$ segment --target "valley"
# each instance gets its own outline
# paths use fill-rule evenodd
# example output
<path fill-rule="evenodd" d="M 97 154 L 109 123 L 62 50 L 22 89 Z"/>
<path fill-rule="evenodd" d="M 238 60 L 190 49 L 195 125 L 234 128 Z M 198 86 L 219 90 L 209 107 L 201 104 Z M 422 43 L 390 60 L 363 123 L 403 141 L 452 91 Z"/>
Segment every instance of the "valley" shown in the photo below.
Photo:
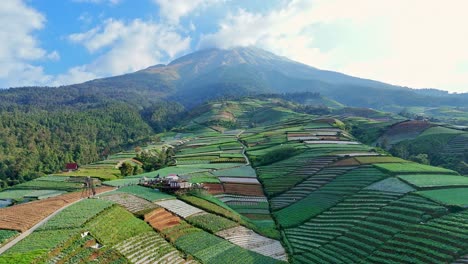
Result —
<path fill-rule="evenodd" d="M 416 141 L 421 148 L 440 142 L 446 152 L 458 157 L 458 162 L 464 162 L 467 147 L 463 140 L 467 132 L 449 124 L 409 120 L 398 115 L 366 109 L 350 108 L 319 114 L 294 102 L 273 96 L 215 100 L 194 108 L 169 131 L 154 135 L 148 145 L 108 156 L 105 160 L 81 166 L 77 171 L 55 173 L 16 185 L 0 192 L 0 198 L 26 203 L 0 208 L 0 250 L 20 235 L 57 210 L 71 204 L 0 255 L 0 263 L 222 263 L 451 263 L 462 262 L 468 254 L 468 179 L 463 171 L 429 165 L 430 160 L 416 160 L 416 156 L 425 152 L 407 146 L 407 157 L 395 151 Z M 154 151 L 160 153 L 169 149 L 174 150 L 165 166 L 154 171 L 122 176 L 118 167 L 124 163 L 141 166 L 138 153 Z M 168 177 L 192 186 L 189 190 L 166 193 L 140 185 Z M 100 178 L 95 181 L 97 195 L 91 199 L 81 183 L 82 176 Z M 432 153 L 428 152 L 426 159 L 432 158 Z"/>

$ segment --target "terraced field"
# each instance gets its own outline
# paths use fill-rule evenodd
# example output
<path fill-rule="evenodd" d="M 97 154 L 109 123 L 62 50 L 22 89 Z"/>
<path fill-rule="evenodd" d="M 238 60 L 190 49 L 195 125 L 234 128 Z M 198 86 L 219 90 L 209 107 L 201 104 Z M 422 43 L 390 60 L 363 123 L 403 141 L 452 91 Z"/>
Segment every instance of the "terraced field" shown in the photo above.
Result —
<path fill-rule="evenodd" d="M 216 235 L 228 240 L 228 241 L 241 247 L 258 253 L 267 256 L 280 260 L 286 261 L 287 257 L 285 251 L 283 247 L 279 241 L 264 237 L 259 235 L 251 230 L 241 226 L 219 231 Z"/>
<path fill-rule="evenodd" d="M 133 213 L 136 213 L 140 211 L 151 209 L 153 209 L 157 207 L 156 205 L 146 200 L 130 194 L 124 193 L 117 193 L 115 194 L 105 195 L 101 196 L 103 200 L 108 200 L 113 202 L 119 204 L 124 207 L 129 211 Z"/>
<path fill-rule="evenodd" d="M 156 204 L 166 209 L 183 218 L 187 218 L 188 217 L 196 214 L 205 213 L 204 211 L 196 207 L 190 205 L 182 201 L 178 200 L 168 200 L 166 201 L 162 201 L 156 202 Z"/>
<path fill-rule="evenodd" d="M 161 231 L 164 229 L 173 227 L 180 224 L 181 220 L 181 219 L 168 211 L 162 208 L 158 208 L 144 215 L 144 220 L 149 224 L 155 229 L 159 231 Z"/>
<path fill-rule="evenodd" d="M 186 262 L 175 248 L 161 237 L 153 232 L 146 232 L 125 240 L 114 246 L 114 248 L 133 263 L 138 264 L 161 263 L 173 263 L 177 264 L 182 263 L 197 263 L 193 261 Z"/>
<path fill-rule="evenodd" d="M 81 192 L 74 192 L 45 199 L 17 205 L 5 208 L 0 208 L 0 229 L 4 229 L 15 230 L 23 232 L 27 230 L 49 215 L 68 204 L 76 201 L 82 198 Z M 114 188 L 106 187 L 101 187 L 96 189 L 97 193 L 111 190 Z"/>

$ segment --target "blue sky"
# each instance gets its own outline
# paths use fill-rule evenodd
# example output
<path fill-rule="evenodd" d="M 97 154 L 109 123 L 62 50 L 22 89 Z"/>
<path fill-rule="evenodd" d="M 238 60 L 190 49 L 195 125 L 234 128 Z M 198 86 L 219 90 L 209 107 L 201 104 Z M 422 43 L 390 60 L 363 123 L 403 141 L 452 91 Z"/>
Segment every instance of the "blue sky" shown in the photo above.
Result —
<path fill-rule="evenodd" d="M 390 0 L 266 0 L 260 1 L 236 0 L 5 0 L 0 2 L 0 87 L 11 87 L 31 85 L 63 85 L 132 72 L 160 63 L 167 63 L 180 56 L 201 49 L 214 47 L 223 48 L 254 45 L 312 66 L 414 88 L 438 88 L 455 92 L 468 92 L 468 17 L 465 13 L 468 8 L 468 2 L 463 0 Z"/>

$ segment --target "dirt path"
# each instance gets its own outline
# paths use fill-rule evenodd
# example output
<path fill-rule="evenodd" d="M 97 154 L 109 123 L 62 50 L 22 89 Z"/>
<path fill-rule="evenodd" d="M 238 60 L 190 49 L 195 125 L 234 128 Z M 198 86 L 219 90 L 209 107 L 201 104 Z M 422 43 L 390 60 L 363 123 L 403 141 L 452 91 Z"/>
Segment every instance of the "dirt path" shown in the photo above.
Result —
<path fill-rule="evenodd" d="M 237 140 L 242 146 L 242 154 L 244 157 L 247 163 L 246 162 L 246 166 L 250 165 L 250 161 L 245 153 L 246 153 L 246 147 L 242 142 L 240 139 L 240 135 L 246 130 L 241 130 L 236 136 Z"/>
<path fill-rule="evenodd" d="M 0 249 L 0 255 L 15 245 L 33 232 L 38 228 L 63 210 L 74 204 L 88 198 L 82 198 L 78 200 L 68 204 L 57 210 L 53 213 L 45 218 L 35 225 L 26 231 L 21 233 L 20 235 L 6 244 L 2 247 Z M 109 192 L 114 190 L 111 190 L 100 193 L 101 194 Z"/>

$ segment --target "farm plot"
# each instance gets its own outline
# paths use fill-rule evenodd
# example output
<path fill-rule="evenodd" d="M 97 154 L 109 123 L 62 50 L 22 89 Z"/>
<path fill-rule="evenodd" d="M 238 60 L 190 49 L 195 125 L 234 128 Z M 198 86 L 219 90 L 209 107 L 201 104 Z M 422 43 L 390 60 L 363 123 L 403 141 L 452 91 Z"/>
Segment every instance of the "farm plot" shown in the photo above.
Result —
<path fill-rule="evenodd" d="M 121 242 L 113 247 L 133 263 L 186 263 L 179 252 L 169 243 L 157 234 L 153 232 L 146 232 L 132 237 Z"/>
<path fill-rule="evenodd" d="M 406 263 L 410 262 L 431 263 L 450 263 L 454 261 L 459 257 L 463 256 L 468 245 L 468 230 L 465 225 L 468 225 L 468 212 L 464 211 L 460 213 L 451 214 L 429 221 L 423 224 L 416 224 L 396 235 L 385 243 L 366 260 L 368 263 Z"/>
<path fill-rule="evenodd" d="M 0 246 L 11 239 L 17 235 L 18 235 L 18 233 L 17 231 L 9 230 L 0 230 Z"/>
<path fill-rule="evenodd" d="M 468 188 L 449 188 L 451 189 L 430 190 L 417 192 L 418 194 L 435 201 L 448 205 L 452 205 L 464 207 L 468 207 Z"/>
<path fill-rule="evenodd" d="M 181 219 L 163 208 L 158 208 L 144 215 L 144 221 L 151 225 L 154 228 L 159 231 L 162 231 L 163 229 L 170 228 L 177 225 L 181 222 Z"/>
<path fill-rule="evenodd" d="M 280 260 L 286 261 L 287 257 L 284 249 L 279 241 L 268 238 L 260 235 L 245 227 L 239 226 L 240 227 L 235 227 L 216 233 L 216 235 L 221 237 L 229 241 L 234 244 L 246 249 L 256 252 L 265 256 L 268 256 Z"/>
<path fill-rule="evenodd" d="M 273 209 L 277 209 L 285 207 L 306 197 L 312 192 L 320 188 L 326 184 L 330 182 L 339 176 L 344 174 L 358 167 L 342 167 L 327 167 L 318 172 L 292 188 L 278 195 L 273 197 L 270 202 Z"/>
<path fill-rule="evenodd" d="M 447 209 L 424 198 L 412 195 L 408 195 L 390 203 L 367 217 L 355 222 L 349 227 L 342 226 L 343 230 L 341 235 L 319 247 L 315 246 L 307 246 L 304 241 L 298 241 L 290 240 L 289 242 L 295 247 L 294 252 L 299 253 L 294 255 L 294 261 L 301 263 L 317 263 L 318 259 L 322 263 L 352 263 L 364 259 L 381 246 L 396 235 L 411 226 L 426 221 L 432 217 L 437 217 L 447 212 Z M 340 228 L 339 223 L 335 223 L 328 227 Z"/>
<path fill-rule="evenodd" d="M 140 211 L 151 209 L 153 209 L 157 207 L 156 205 L 144 199 L 138 197 L 131 194 L 125 193 L 116 193 L 114 194 L 104 195 L 103 194 L 102 199 L 114 202 L 122 206 L 132 213 L 136 213 Z"/>
<path fill-rule="evenodd" d="M 25 198 L 31 198 L 35 199 L 40 200 L 56 196 L 60 195 L 66 192 L 62 191 L 52 190 L 36 190 L 38 191 L 33 191 L 23 196 Z"/>
<path fill-rule="evenodd" d="M 458 173 L 454 171 L 448 169 L 426 165 L 415 163 L 384 163 L 382 164 L 375 164 L 374 166 L 381 170 L 394 175 L 403 174 L 439 174 L 458 175 Z"/>
<path fill-rule="evenodd" d="M 79 233 L 81 229 L 60 229 L 58 230 L 54 230 L 38 231 L 34 232 L 19 242 L 0 256 L 0 264 L 7 264 L 13 263 L 17 264 L 23 264 L 34 263 L 36 259 L 46 256 L 48 252 L 55 248 L 60 244 Z"/>
<path fill-rule="evenodd" d="M 160 231 L 168 241 L 174 242 L 180 237 L 194 232 L 198 232 L 202 231 L 198 228 L 194 227 L 186 222 L 182 220 L 181 220 L 179 224 L 168 228 L 165 228 Z"/>
<path fill-rule="evenodd" d="M 65 194 L 50 198 L 17 205 L 5 208 L 0 208 L 0 229 L 18 230 L 22 232 L 27 230 L 52 213 L 66 205 L 78 200 L 82 197 L 80 192 Z M 96 189 L 97 193 L 105 191 L 112 190 L 112 188 L 106 187 L 101 187 Z"/>
<path fill-rule="evenodd" d="M 263 177 L 267 171 L 261 169 L 260 177 L 266 192 L 270 195 L 273 196 L 288 190 L 293 187 L 297 184 L 312 176 L 317 173 L 328 165 L 336 161 L 336 157 L 331 157 L 327 156 L 314 158 L 306 158 L 305 159 L 306 155 L 301 155 L 305 158 L 298 164 L 296 163 L 289 165 L 295 169 L 289 170 L 286 168 L 287 174 L 271 179 Z M 278 171 L 285 171 L 280 167 L 275 164 L 270 170 L 274 168 Z M 287 164 L 282 163 L 281 165 L 289 166 Z"/>
<path fill-rule="evenodd" d="M 102 183 L 105 185 L 116 187 L 120 187 L 137 185 L 142 177 L 134 177 L 132 178 L 118 179 L 116 180 L 106 181 Z"/>
<path fill-rule="evenodd" d="M 134 195 L 143 199 L 145 199 L 152 202 L 161 200 L 170 199 L 174 199 L 175 197 L 171 195 L 150 188 L 139 186 L 125 186 L 127 187 L 122 187 L 111 193 L 124 193 Z"/>
<path fill-rule="evenodd" d="M 183 218 L 186 218 L 193 215 L 197 214 L 204 213 L 204 211 L 196 207 L 190 205 L 182 201 L 178 200 L 167 200 L 165 201 L 160 201 L 156 202 L 156 204 L 176 214 Z"/>
<path fill-rule="evenodd" d="M 250 166 L 243 166 L 239 167 L 230 169 L 218 170 L 213 172 L 214 175 L 220 177 L 249 177 L 253 178 L 256 177 L 256 173 L 254 169 Z"/>
<path fill-rule="evenodd" d="M 112 202 L 107 201 L 99 199 L 86 199 L 79 202 L 68 207 L 52 218 L 39 228 L 38 230 L 53 230 L 58 229 L 79 228 L 89 220 L 107 208 L 112 206 Z"/>
<path fill-rule="evenodd" d="M 451 175 L 431 174 L 426 175 L 424 174 L 414 174 L 410 175 L 402 175 L 397 177 L 408 183 L 421 189 L 439 187 L 468 187 L 468 177 Z"/>
<path fill-rule="evenodd" d="M 255 196 L 259 196 L 263 195 L 263 189 L 261 185 L 259 184 L 252 184 L 232 183 L 223 183 L 224 192 L 230 194 L 247 195 Z M 249 178 L 244 178 L 247 179 Z"/>
<path fill-rule="evenodd" d="M 395 177 L 392 177 L 385 179 L 370 185 L 364 189 L 368 190 L 372 190 L 390 192 L 401 193 L 405 194 L 406 193 L 415 191 L 415 189 L 414 188 Z"/>
<path fill-rule="evenodd" d="M 89 235 L 82 237 L 80 233 L 79 235 L 73 236 L 48 253 L 46 257 L 43 257 L 36 261 L 40 263 L 44 262 L 49 263 L 89 263 L 93 262 L 98 263 L 115 263 L 124 264 L 129 263 L 124 257 L 115 250 L 109 247 L 105 247 L 98 249 L 93 248 L 98 242 L 91 236 Z"/>
<path fill-rule="evenodd" d="M 331 207 L 338 202 L 343 199 L 344 196 L 352 194 L 367 186 L 372 183 L 384 178 L 386 175 L 376 169 L 369 167 L 361 167 L 338 177 L 318 190 L 309 194 L 307 197 L 293 204 L 274 213 L 280 225 L 286 228 L 296 226 L 320 213 L 325 210 Z"/>
<path fill-rule="evenodd" d="M 407 161 L 400 158 L 388 156 L 369 156 L 371 157 L 365 156 L 367 157 L 355 157 L 356 160 L 362 165 L 372 164 L 381 163 L 404 163 L 409 162 L 411 161 Z"/>
<path fill-rule="evenodd" d="M 88 222 L 85 226 L 91 233 L 95 237 L 102 243 L 107 246 L 112 246 L 132 237 L 147 232 L 152 231 L 151 227 L 141 220 L 135 217 L 130 213 L 121 207 L 117 206 L 113 206 L 102 213 L 97 217 Z"/>
<path fill-rule="evenodd" d="M 249 263 L 278 263 L 279 261 L 274 259 L 245 249 L 231 243 L 221 238 L 203 231 L 193 232 L 178 238 L 175 243 L 177 247 L 181 249 L 185 252 L 195 257 L 195 258 L 203 263 L 211 264 L 220 263 L 231 263 L 233 264 L 238 263 L 242 264 Z"/>
<path fill-rule="evenodd" d="M 334 206 L 299 226 L 292 228 L 288 228 L 284 230 L 286 236 L 294 251 L 295 252 L 301 252 L 306 248 L 319 247 L 341 235 L 370 215 L 376 212 L 393 201 L 398 199 L 404 194 L 375 191 L 367 191 L 361 191 L 353 195 L 349 196 Z"/>
<path fill-rule="evenodd" d="M 9 189 L 12 190 L 48 190 L 69 191 L 75 191 L 80 189 L 83 187 L 82 183 L 63 181 L 59 181 L 53 178 L 48 176 L 40 178 L 34 180 L 19 184 L 14 186 Z"/>
<path fill-rule="evenodd" d="M 206 214 L 200 214 L 191 216 L 186 218 L 187 221 L 191 224 L 197 227 L 213 233 L 219 232 L 219 231 L 238 226 L 238 223 L 232 221 L 223 217 L 218 216 L 213 214 L 208 213 Z"/>

